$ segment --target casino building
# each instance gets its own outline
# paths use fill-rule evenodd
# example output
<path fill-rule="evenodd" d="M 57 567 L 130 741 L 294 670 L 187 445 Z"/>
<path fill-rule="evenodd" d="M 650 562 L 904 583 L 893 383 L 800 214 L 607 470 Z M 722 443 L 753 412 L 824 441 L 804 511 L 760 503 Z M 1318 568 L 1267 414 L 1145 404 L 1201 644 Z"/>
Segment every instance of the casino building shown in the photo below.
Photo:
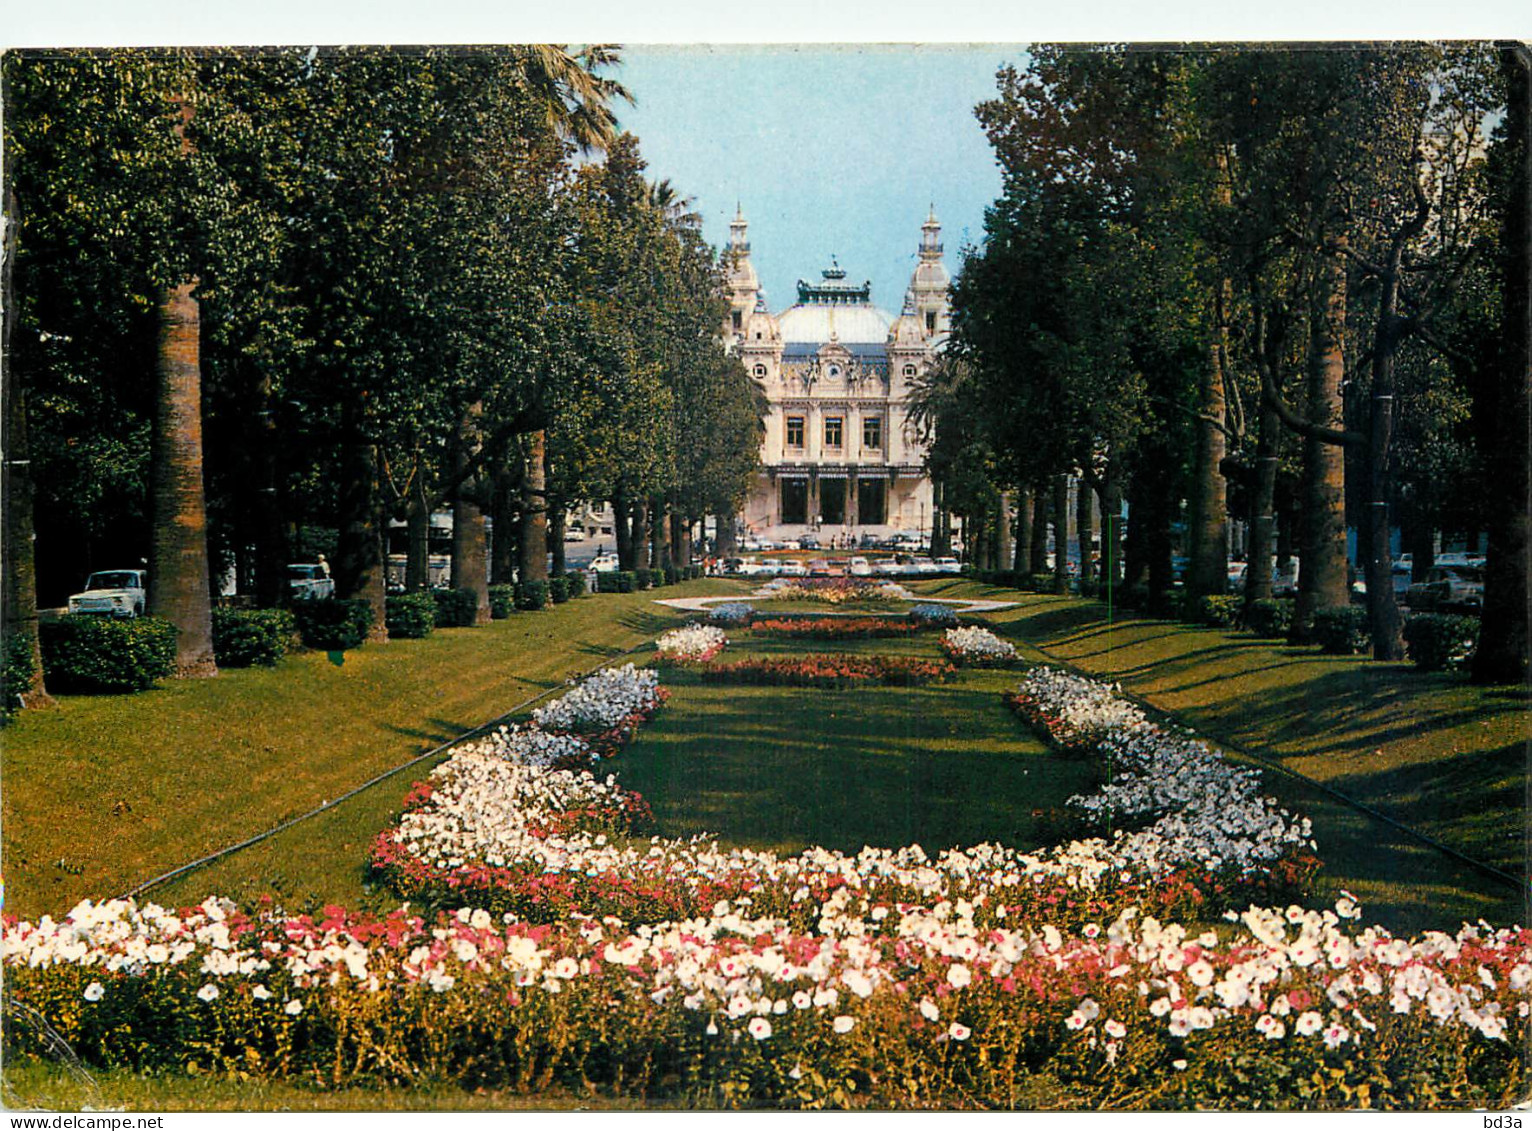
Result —
<path fill-rule="evenodd" d="M 901 532 L 930 533 L 933 489 L 922 467 L 924 452 L 905 416 L 911 382 L 930 365 L 949 333 L 948 274 L 942 262 L 941 230 L 933 210 L 921 230 L 918 262 L 897 318 L 872 304 L 870 282 L 852 283 L 834 260 L 817 281 L 798 280 L 798 302 L 775 315 L 769 312 L 751 260 L 746 221 L 740 212 L 732 223 L 728 248 L 730 311 L 724 339 L 759 383 L 768 400 L 761 464 L 741 517 L 746 532 L 773 539 L 797 537 L 812 531 L 825 540 L 839 535 L 885 537 Z"/>

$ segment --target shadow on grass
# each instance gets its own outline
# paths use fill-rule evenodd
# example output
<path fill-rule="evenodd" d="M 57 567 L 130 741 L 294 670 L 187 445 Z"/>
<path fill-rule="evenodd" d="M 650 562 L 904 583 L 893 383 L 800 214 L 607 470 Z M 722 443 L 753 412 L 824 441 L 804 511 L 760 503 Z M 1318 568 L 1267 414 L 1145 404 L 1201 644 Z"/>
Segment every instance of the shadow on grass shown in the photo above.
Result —
<path fill-rule="evenodd" d="M 675 614 L 663 615 L 645 610 L 631 610 L 621 614 L 617 619 L 617 623 L 622 627 L 641 634 L 656 634 L 675 626 L 677 622 Z"/>

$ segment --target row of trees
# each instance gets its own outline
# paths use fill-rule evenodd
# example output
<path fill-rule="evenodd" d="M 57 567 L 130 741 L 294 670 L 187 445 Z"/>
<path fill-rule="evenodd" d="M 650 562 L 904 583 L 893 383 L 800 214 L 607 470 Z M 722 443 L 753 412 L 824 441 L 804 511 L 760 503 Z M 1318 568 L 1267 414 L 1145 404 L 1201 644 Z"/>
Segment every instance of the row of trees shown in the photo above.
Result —
<path fill-rule="evenodd" d="M 954 290 L 953 343 L 916 398 L 946 506 L 965 515 L 981 552 L 1042 571 L 1048 515 L 1062 528 L 1066 475 L 1080 479 L 1080 577 L 1168 592 L 1172 581 L 1172 532 L 1185 515 L 1186 589 L 1194 597 L 1225 591 L 1230 516 L 1250 524 L 1246 602 L 1271 596 L 1271 556 L 1300 558 L 1299 632 L 1319 609 L 1348 603 L 1347 527 L 1355 531 L 1377 657 L 1399 658 L 1401 622 L 1392 587 L 1391 530 L 1399 528 L 1418 572 L 1430 566 L 1433 531 L 1488 531 L 1486 612 L 1474 670 L 1482 680 L 1518 680 L 1526 674 L 1528 453 L 1527 52 L 1519 47 L 1421 45 L 1350 50 L 1036 48 L 1026 69 L 1000 71 L 997 97 L 977 109 L 1004 172 L 1004 193 L 987 214 L 985 246 L 969 252 Z M 1104 521 L 1099 564 L 1092 555 L 1092 492 Z"/>
<path fill-rule="evenodd" d="M 490 581 L 540 578 L 562 566 L 562 514 L 579 501 L 615 502 L 624 564 L 664 564 L 705 513 L 734 511 L 758 453 L 759 408 L 753 383 L 717 342 L 724 309 L 717 262 L 672 186 L 647 182 L 636 139 L 618 132 L 613 105 L 629 95 L 605 73 L 619 60 L 615 47 L 491 49 L 325 49 L 198 53 L 129 51 L 10 54 L 5 61 L 8 247 L 6 414 L 6 628 L 34 637 L 37 578 L 54 601 L 87 570 L 149 560 L 150 610 L 178 624 L 182 674 L 211 674 L 209 578 L 230 569 L 260 605 L 277 605 L 304 530 L 331 529 L 337 597 L 369 600 L 382 632 L 387 521 L 409 525 L 408 587 L 427 585 L 430 513 L 453 510 L 452 584 L 476 591 L 486 621 Z"/>

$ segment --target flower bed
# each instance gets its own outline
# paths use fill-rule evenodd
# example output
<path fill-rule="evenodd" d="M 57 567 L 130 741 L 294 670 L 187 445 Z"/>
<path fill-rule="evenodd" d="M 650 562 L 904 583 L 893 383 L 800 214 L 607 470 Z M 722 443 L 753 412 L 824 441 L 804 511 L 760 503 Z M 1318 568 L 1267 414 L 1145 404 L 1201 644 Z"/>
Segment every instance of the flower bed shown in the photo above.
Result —
<path fill-rule="evenodd" d="M 728 643 L 723 629 L 713 626 L 694 624 L 669 631 L 660 636 L 656 643 L 657 660 L 664 663 L 693 663 L 706 662 L 718 654 Z"/>
<path fill-rule="evenodd" d="M 970 667 L 1003 667 L 1012 665 L 1018 658 L 1016 650 L 1010 643 L 1001 639 L 988 629 L 980 626 L 949 628 L 944 634 L 942 641 L 943 651 L 955 665 Z"/>
<path fill-rule="evenodd" d="M 663 700 L 657 672 L 630 664 L 620 667 L 603 669 L 574 683 L 570 691 L 551 703 L 532 712 L 534 720 L 542 729 L 582 734 L 606 733 L 651 716 Z"/>
<path fill-rule="evenodd" d="M 889 582 L 847 577 L 843 578 L 818 578 L 771 582 L 763 595 L 774 600 L 789 601 L 793 600 L 836 605 L 859 603 L 870 604 L 889 604 L 913 599 L 913 594 L 902 586 Z"/>
<path fill-rule="evenodd" d="M 896 638 L 911 636 L 923 630 L 926 626 L 902 618 L 837 616 L 833 617 L 802 616 L 798 617 L 781 617 L 754 621 L 750 631 L 763 634 L 805 639 L 826 640 Z"/>
<path fill-rule="evenodd" d="M 61 922 L 5 923 L 6 989 L 41 1015 L 86 1063 L 309 1079 L 326 1086 L 435 1080 L 535 1093 L 549 1087 L 619 1086 L 641 1096 L 665 1083 L 698 1104 L 779 1107 L 835 1105 L 1009 1107 L 1029 1075 L 1042 1074 L 1075 1107 L 1505 1107 L 1523 1094 L 1532 931 L 1475 927 L 1409 941 L 1347 924 L 1347 900 L 1333 912 L 1251 908 L 1221 935 L 1127 914 L 1068 934 L 1042 921 L 985 928 L 975 905 L 874 906 L 845 886 L 826 904 L 820 930 L 808 934 L 739 906 L 721 905 L 698 919 L 646 929 L 584 916 L 540 927 L 467 908 L 429 920 L 401 912 L 379 919 L 328 906 L 320 916 L 289 916 L 214 900 L 180 911 L 119 901 L 78 907 Z M 46 1051 L 44 1035 L 22 1024 L 7 1030 L 20 1051 Z"/>
<path fill-rule="evenodd" d="M 728 602 L 708 607 L 707 616 L 710 623 L 727 627 L 741 627 L 750 624 L 755 614 L 755 610 L 750 604 L 741 602 Z"/>
<path fill-rule="evenodd" d="M 872 682 L 896 686 L 913 686 L 950 679 L 956 672 L 948 662 L 914 657 L 824 654 L 781 658 L 755 658 L 720 664 L 709 664 L 700 669 L 702 680 L 706 683 L 804 687 L 820 689 L 841 689 Z"/>

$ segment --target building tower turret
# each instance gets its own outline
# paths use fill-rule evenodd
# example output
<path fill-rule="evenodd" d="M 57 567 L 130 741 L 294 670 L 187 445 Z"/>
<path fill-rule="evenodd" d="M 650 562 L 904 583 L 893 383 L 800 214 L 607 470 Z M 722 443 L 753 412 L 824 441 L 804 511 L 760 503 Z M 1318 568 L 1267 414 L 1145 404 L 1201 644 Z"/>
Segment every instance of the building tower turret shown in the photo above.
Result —
<path fill-rule="evenodd" d="M 752 313 L 756 310 L 762 297 L 759 280 L 750 258 L 747 221 L 743 218 L 742 207 L 737 206 L 736 216 L 730 224 L 730 235 L 725 255 L 728 263 L 727 285 L 730 303 L 729 322 L 724 329 L 725 342 L 738 342 Z"/>
<path fill-rule="evenodd" d="M 930 338 L 947 333 L 949 329 L 949 299 L 950 277 L 942 261 L 943 247 L 940 239 L 941 227 L 935 214 L 933 205 L 922 228 L 918 263 L 910 283 L 909 295 L 925 336 Z"/>

